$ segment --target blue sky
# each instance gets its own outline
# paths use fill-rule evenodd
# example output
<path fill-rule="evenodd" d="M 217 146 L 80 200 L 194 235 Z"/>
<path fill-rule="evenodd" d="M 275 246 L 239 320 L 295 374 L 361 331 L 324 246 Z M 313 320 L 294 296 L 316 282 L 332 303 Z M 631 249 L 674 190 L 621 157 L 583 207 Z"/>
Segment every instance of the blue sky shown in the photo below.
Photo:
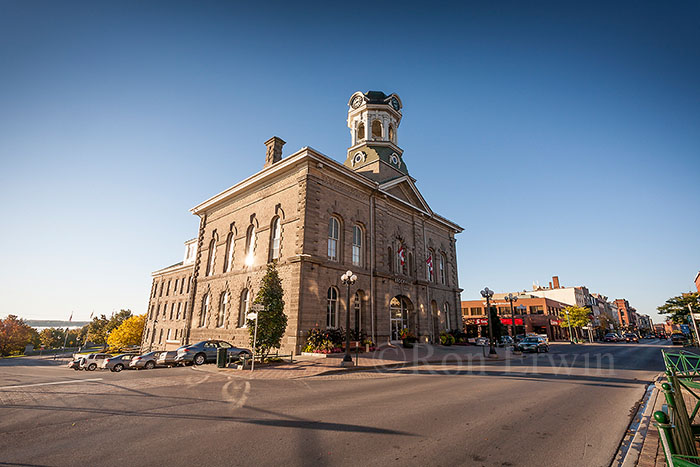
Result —
<path fill-rule="evenodd" d="M 627 298 L 640 312 L 652 314 L 670 296 L 689 290 L 700 267 L 700 150 L 700 7 L 697 2 L 536 2 L 430 3 L 344 3 L 338 8 L 327 2 L 242 5 L 238 2 L 0 2 L 0 199 L 7 208 L 0 234 L 4 261 L 0 273 L 1 315 L 12 313 L 28 318 L 87 318 L 92 311 L 107 314 L 120 307 L 145 312 L 152 271 L 181 260 L 184 241 L 196 235 L 197 220 L 187 209 L 262 168 L 265 140 L 276 134 L 286 140 L 286 155 L 308 145 L 341 162 L 351 139 L 345 123 L 348 97 L 357 89 L 399 93 L 404 103 L 404 116 L 398 135 L 407 165 L 432 209 L 467 228 L 458 238 L 459 277 L 464 299 L 476 298 L 485 285 L 497 291 L 521 290 L 559 275 L 563 285 L 584 285 L 611 298 Z"/>

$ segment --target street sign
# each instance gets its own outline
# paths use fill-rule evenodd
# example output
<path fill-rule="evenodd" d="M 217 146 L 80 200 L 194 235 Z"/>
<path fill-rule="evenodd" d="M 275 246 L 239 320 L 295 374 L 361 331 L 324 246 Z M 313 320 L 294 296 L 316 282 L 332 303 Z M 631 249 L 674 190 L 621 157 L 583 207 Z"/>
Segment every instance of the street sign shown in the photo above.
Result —
<path fill-rule="evenodd" d="M 253 312 L 252 313 L 248 313 L 246 316 L 247 319 L 251 320 L 255 320 L 257 318 L 258 314 Z"/>
<path fill-rule="evenodd" d="M 251 308 L 252 311 L 256 312 L 260 312 L 265 310 L 264 306 L 260 304 L 254 304 Z"/>
<path fill-rule="evenodd" d="M 693 318 L 697 320 L 700 320 L 700 313 L 693 313 Z"/>

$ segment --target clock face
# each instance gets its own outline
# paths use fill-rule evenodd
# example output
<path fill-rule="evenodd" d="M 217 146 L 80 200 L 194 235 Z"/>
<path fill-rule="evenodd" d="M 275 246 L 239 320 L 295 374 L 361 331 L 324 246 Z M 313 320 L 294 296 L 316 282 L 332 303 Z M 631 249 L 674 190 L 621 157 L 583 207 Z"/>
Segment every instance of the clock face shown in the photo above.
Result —
<path fill-rule="evenodd" d="M 356 96 L 353 100 L 351 105 L 355 109 L 359 107 L 363 104 L 363 100 L 361 96 Z"/>
<path fill-rule="evenodd" d="M 391 104 L 393 108 L 397 111 L 398 111 L 400 107 L 399 104 L 398 99 L 395 97 L 393 97 L 391 101 Z"/>

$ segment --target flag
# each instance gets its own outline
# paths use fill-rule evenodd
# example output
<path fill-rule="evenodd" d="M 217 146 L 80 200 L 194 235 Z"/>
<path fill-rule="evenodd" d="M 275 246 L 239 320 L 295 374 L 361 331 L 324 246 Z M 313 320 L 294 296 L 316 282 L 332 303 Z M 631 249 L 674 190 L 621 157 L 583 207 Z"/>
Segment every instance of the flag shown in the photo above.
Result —
<path fill-rule="evenodd" d="M 71 312 L 71 314 L 69 318 L 69 322 L 73 321 L 72 320 L 73 312 Z"/>
<path fill-rule="evenodd" d="M 426 261 L 429 272 L 432 277 L 433 271 L 433 265 L 432 254 L 429 254 L 429 255 Z"/>
<path fill-rule="evenodd" d="M 94 312 L 95 311 L 91 312 L 91 314 L 89 320 L 93 320 L 92 319 Z"/>
<path fill-rule="evenodd" d="M 405 250 L 403 245 L 400 245 L 398 252 L 398 254 L 400 261 L 401 266 L 404 266 L 405 264 Z"/>

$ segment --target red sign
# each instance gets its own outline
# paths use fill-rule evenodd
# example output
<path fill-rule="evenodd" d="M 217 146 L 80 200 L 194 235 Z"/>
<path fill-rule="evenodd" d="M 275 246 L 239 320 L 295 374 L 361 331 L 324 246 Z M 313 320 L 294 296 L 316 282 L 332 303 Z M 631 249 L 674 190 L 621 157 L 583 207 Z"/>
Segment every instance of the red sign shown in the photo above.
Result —
<path fill-rule="evenodd" d="M 561 322 L 560 320 L 552 319 L 551 318 L 550 322 L 551 325 L 555 325 L 558 326 L 562 323 Z"/>
<path fill-rule="evenodd" d="M 504 325 L 512 325 L 512 318 L 501 318 L 501 323 Z M 518 325 L 523 325 L 523 321 L 522 318 L 516 318 L 515 320 L 515 324 Z"/>

